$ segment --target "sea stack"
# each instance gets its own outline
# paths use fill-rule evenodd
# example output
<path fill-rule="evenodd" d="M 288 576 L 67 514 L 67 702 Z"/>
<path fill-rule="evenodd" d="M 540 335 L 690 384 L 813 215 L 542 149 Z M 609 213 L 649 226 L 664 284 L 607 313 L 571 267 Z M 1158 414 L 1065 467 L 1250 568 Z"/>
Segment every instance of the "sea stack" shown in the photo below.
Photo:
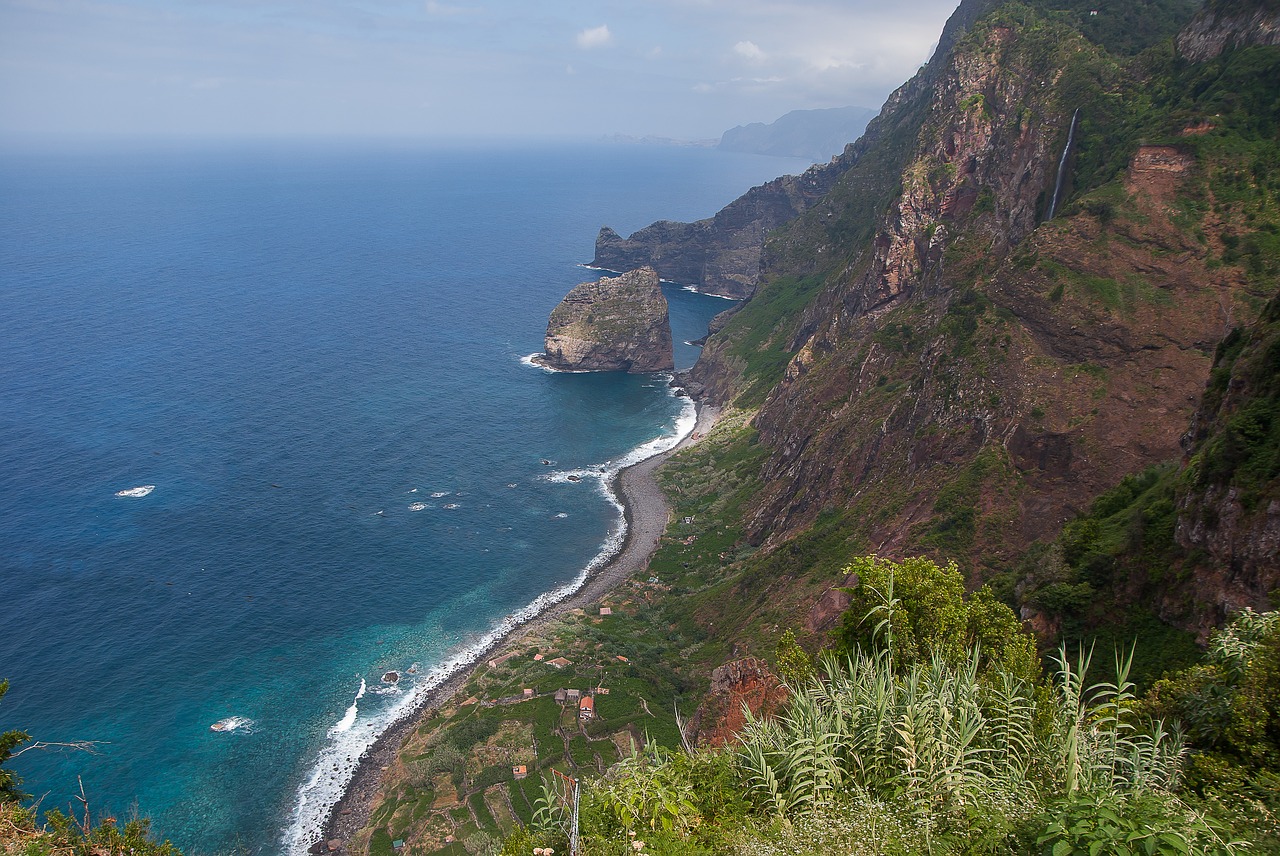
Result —
<path fill-rule="evenodd" d="M 545 353 L 534 361 L 550 368 L 573 371 L 616 371 L 643 373 L 671 370 L 675 367 L 667 301 L 661 290 L 658 275 L 652 268 L 643 267 L 622 275 L 577 285 L 550 314 L 545 341 Z"/>

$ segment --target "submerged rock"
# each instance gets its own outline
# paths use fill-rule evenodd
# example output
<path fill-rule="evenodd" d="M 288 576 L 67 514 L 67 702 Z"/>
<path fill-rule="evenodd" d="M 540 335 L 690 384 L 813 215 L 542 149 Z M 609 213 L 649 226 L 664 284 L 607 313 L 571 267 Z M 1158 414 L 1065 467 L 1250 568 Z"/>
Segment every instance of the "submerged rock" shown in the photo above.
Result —
<path fill-rule="evenodd" d="M 622 275 L 577 285 L 550 314 L 545 341 L 545 354 L 535 358 L 535 362 L 553 369 L 576 371 L 618 371 L 641 373 L 671 370 L 674 366 L 673 347 L 667 302 L 661 290 L 658 275 L 652 268 L 644 267 Z"/>

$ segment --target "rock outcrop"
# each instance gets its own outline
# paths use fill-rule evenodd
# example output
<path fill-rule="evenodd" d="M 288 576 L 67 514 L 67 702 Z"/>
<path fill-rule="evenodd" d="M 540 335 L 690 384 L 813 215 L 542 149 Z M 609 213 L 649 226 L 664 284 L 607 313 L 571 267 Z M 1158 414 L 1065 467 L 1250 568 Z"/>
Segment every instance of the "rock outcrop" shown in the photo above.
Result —
<path fill-rule="evenodd" d="M 661 290 L 658 274 L 651 268 L 644 267 L 621 276 L 578 284 L 550 314 L 545 341 L 545 353 L 534 360 L 540 364 L 554 369 L 572 371 L 617 371 L 641 373 L 671 370 L 675 367 L 667 301 Z"/>
<path fill-rule="evenodd" d="M 1194 62 L 1203 62 L 1214 58 L 1229 48 L 1246 47 L 1252 45 L 1280 45 L 1280 8 L 1271 0 L 1212 0 L 1177 37 L 1176 44 L 1179 54 Z"/>
<path fill-rule="evenodd" d="M 709 691 L 686 727 L 686 736 L 694 745 L 718 747 L 732 743 L 746 724 L 745 707 L 754 717 L 763 718 L 775 714 L 786 704 L 789 694 L 779 678 L 770 671 L 764 661 L 752 656 L 718 666 L 712 673 Z"/>

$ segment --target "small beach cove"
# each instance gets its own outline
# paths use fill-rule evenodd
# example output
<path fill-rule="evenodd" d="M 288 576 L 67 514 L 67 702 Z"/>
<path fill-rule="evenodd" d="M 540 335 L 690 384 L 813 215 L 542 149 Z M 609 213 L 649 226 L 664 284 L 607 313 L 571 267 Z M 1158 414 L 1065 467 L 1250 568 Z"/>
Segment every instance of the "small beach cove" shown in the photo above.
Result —
<path fill-rule="evenodd" d="M 322 836 L 309 847 L 311 853 L 347 852 L 347 844 L 368 824 L 386 774 L 409 736 L 434 716 L 439 709 L 451 703 L 472 678 L 490 662 L 510 656 L 528 646 L 566 616 L 596 604 L 625 581 L 643 575 L 670 521 L 670 507 L 654 475 L 660 466 L 675 453 L 698 442 L 715 426 L 720 414 L 719 408 L 699 404 L 693 430 L 673 447 L 620 470 L 611 488 L 623 509 L 626 533 L 622 549 L 605 564 L 590 574 L 579 589 L 506 633 L 477 655 L 473 663 L 460 669 L 423 697 L 412 713 L 387 729 L 360 759 L 353 777 L 326 820 Z"/>

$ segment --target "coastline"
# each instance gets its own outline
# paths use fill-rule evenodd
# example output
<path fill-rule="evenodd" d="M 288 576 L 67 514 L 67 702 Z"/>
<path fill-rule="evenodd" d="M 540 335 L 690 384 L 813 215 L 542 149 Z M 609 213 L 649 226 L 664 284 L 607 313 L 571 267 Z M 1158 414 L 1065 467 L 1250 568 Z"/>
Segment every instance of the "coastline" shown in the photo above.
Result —
<path fill-rule="evenodd" d="M 720 409 L 696 403 L 696 421 L 691 433 L 673 447 L 620 470 L 611 488 L 622 508 L 627 532 L 622 547 L 615 556 L 588 577 L 577 591 L 508 631 L 476 655 L 475 659 L 422 697 L 419 705 L 381 734 L 360 759 L 353 776 L 323 824 L 320 839 L 309 848 L 312 853 L 347 852 L 346 844 L 367 824 L 384 770 L 393 762 L 405 738 L 435 709 L 447 703 L 482 664 L 527 635 L 539 631 L 566 614 L 596 602 L 622 582 L 647 568 L 669 521 L 670 509 L 653 473 L 669 456 L 703 438 L 719 417 Z M 337 848 L 330 849 L 330 842 L 338 842 Z"/>

